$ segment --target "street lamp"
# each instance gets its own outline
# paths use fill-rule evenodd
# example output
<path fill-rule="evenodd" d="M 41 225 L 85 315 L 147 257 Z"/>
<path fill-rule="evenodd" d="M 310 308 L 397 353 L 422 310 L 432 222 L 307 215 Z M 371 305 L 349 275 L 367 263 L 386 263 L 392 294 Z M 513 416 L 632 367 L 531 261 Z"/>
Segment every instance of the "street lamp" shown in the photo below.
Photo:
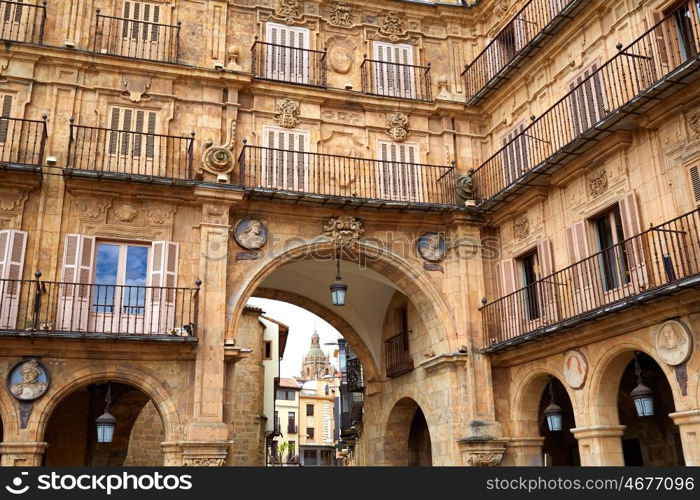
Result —
<path fill-rule="evenodd" d="M 553 393 L 552 380 L 550 376 L 549 386 L 550 404 L 545 408 L 544 413 L 546 418 L 549 431 L 561 431 L 562 427 L 562 411 L 561 407 L 557 405 L 554 401 Z"/>
<path fill-rule="evenodd" d="M 335 283 L 331 284 L 330 287 L 332 302 L 333 306 L 345 306 L 346 294 L 348 286 L 342 280 L 340 274 L 340 260 L 339 256 L 336 256 L 337 272 L 336 279 Z"/>
<path fill-rule="evenodd" d="M 103 414 L 96 419 L 97 435 L 97 443 L 111 443 L 113 439 L 116 422 L 116 418 L 109 413 L 111 402 L 111 385 L 108 383 L 108 389 L 105 400 L 106 406 Z"/>
<path fill-rule="evenodd" d="M 637 381 L 637 385 L 631 392 L 631 396 L 634 402 L 637 413 L 639 417 L 646 417 L 654 415 L 654 407 L 653 390 L 643 384 L 641 371 L 641 367 L 638 361 L 636 353 L 634 354 L 635 370 Z"/>

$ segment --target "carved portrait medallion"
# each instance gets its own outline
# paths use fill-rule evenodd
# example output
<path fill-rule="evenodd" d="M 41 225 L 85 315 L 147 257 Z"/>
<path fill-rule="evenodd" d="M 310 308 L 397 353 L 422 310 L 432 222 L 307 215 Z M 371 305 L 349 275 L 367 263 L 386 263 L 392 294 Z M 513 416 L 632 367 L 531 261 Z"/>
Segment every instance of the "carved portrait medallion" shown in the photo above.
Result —
<path fill-rule="evenodd" d="M 33 401 L 45 394 L 48 389 L 50 381 L 47 369 L 37 360 L 32 358 L 24 360 L 16 364 L 10 371 L 7 380 L 7 387 L 12 396 L 16 399 L 23 402 Z"/>
<path fill-rule="evenodd" d="M 422 235 L 416 242 L 416 247 L 419 254 L 423 259 L 429 262 L 439 262 L 444 260 L 447 251 L 445 238 L 443 233 L 427 232 Z"/>
<path fill-rule="evenodd" d="M 258 250 L 264 246 L 267 241 L 267 229 L 263 223 L 263 222 L 255 218 L 243 218 L 238 221 L 234 228 L 234 238 L 240 246 L 248 250 Z"/>
<path fill-rule="evenodd" d="M 564 361 L 562 370 L 566 383 L 573 389 L 581 389 L 585 384 L 588 371 L 588 366 L 586 358 L 580 350 L 569 350 L 564 355 Z"/>
<path fill-rule="evenodd" d="M 660 358 L 666 363 L 671 366 L 676 366 L 682 364 L 689 358 L 692 351 L 692 335 L 687 325 L 681 321 L 671 320 L 663 323 L 656 334 L 655 343 L 655 348 Z"/>

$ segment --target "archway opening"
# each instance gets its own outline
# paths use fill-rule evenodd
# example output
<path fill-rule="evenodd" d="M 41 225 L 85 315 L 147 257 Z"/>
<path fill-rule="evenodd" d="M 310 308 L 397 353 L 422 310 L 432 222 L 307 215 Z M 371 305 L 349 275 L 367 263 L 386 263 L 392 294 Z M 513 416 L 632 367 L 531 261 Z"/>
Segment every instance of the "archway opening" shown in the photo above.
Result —
<path fill-rule="evenodd" d="M 636 356 L 640 368 L 643 383 L 653 391 L 654 415 L 639 417 L 631 393 L 638 383 L 635 367 L 635 359 L 631 360 L 623 371 L 618 393 L 618 408 L 620 424 L 626 425 L 622 439 L 622 447 L 625 466 L 679 466 L 684 464 L 680 433 L 678 427 L 668 415 L 674 412 L 675 408 L 672 391 L 665 374 L 654 358 L 639 352 Z"/>
<path fill-rule="evenodd" d="M 384 461 L 385 465 L 396 466 L 432 466 L 432 447 L 429 429 L 425 415 L 417 402 L 410 398 L 403 398 L 396 403 L 390 413 L 385 427 Z"/>
<path fill-rule="evenodd" d="M 575 418 L 572 404 L 567 391 L 561 382 L 556 377 L 551 377 L 540 397 L 539 406 L 539 422 L 540 436 L 544 437 L 543 448 L 543 464 L 549 466 L 580 466 L 578 443 L 570 430 L 575 427 Z M 551 429 L 545 411 L 553 401 L 560 409 L 561 415 L 561 429 Z"/>
<path fill-rule="evenodd" d="M 163 455 L 160 444 L 165 440 L 164 425 L 156 407 L 148 395 L 139 389 L 123 383 L 101 383 L 87 385 L 72 392 L 62 399 L 54 409 L 48 421 L 44 438 L 48 445 L 42 465 L 51 466 L 156 466 L 163 465 Z M 111 402 L 110 413 L 117 419 L 112 443 L 99 443 L 97 439 L 96 419 L 105 411 L 108 386 L 111 394 Z"/>
<path fill-rule="evenodd" d="M 411 424 L 408 441 L 408 466 L 432 466 L 432 456 L 430 435 L 426 419 L 421 409 L 417 408 Z"/>

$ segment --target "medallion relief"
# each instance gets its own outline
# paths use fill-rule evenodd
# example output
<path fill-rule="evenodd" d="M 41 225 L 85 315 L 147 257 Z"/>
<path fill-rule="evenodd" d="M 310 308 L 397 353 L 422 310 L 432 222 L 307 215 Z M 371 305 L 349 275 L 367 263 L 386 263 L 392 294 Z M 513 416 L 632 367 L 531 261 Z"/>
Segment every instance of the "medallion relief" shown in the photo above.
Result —
<path fill-rule="evenodd" d="M 689 327 L 683 322 L 675 320 L 671 320 L 663 323 L 656 334 L 655 343 L 655 348 L 660 358 L 667 364 L 671 366 L 676 366 L 682 364 L 689 358 L 692 351 L 693 343 L 693 339 Z"/>

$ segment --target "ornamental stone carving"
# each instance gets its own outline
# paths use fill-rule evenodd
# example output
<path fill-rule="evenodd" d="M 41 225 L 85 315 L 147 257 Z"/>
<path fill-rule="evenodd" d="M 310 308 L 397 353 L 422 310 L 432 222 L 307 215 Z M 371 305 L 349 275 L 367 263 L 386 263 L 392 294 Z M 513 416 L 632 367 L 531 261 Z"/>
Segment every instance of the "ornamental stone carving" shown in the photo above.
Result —
<path fill-rule="evenodd" d="M 593 197 L 597 197 L 605 193 L 609 185 L 607 171 L 601 167 L 590 174 L 587 178 L 587 183 L 589 194 Z"/>
<path fill-rule="evenodd" d="M 483 467 L 499 465 L 503 457 L 505 450 L 505 440 L 487 437 L 481 438 L 474 436 L 472 437 L 463 439 L 458 442 L 462 451 L 464 463 L 469 466 L 476 466 Z"/>
<path fill-rule="evenodd" d="M 79 197 L 75 199 L 75 203 L 78 214 L 81 219 L 96 219 L 104 213 L 111 204 L 112 199 L 101 197 Z"/>
<path fill-rule="evenodd" d="M 215 458 L 193 457 L 184 457 L 184 466 L 203 467 L 222 467 L 224 464 L 225 458 Z"/>
<path fill-rule="evenodd" d="M 364 233 L 363 222 L 359 219 L 355 217 L 347 215 L 343 215 L 335 218 L 329 219 L 323 227 L 324 234 L 333 240 L 336 246 L 340 247 L 347 246 L 354 244 L 359 240 Z"/>
<path fill-rule="evenodd" d="M 683 363 L 689 358 L 692 351 L 692 335 L 687 325 L 681 321 L 671 320 L 662 324 L 657 333 L 655 341 L 655 348 L 660 358 L 666 363 L 671 366 L 676 366 Z"/>
<path fill-rule="evenodd" d="M 521 240 L 527 237 L 530 233 L 529 221 L 526 215 L 520 215 L 515 218 L 513 224 L 513 229 L 514 235 L 516 239 Z"/>
<path fill-rule="evenodd" d="M 162 225 L 171 220 L 173 215 L 175 212 L 175 206 L 172 204 L 143 200 L 143 206 L 144 210 L 151 222 L 156 225 Z"/>
<path fill-rule="evenodd" d="M 275 119 L 280 126 L 286 128 L 293 128 L 297 126 L 300 121 L 299 117 L 300 113 L 300 102 L 289 99 L 283 99 L 277 102 L 277 112 L 275 115 Z"/>
<path fill-rule="evenodd" d="M 468 466 L 495 466 L 500 463 L 502 458 L 502 454 L 496 453 L 473 453 L 468 456 L 467 461 Z"/>
<path fill-rule="evenodd" d="M 343 2 L 338 2 L 331 10 L 329 14 L 329 24 L 339 27 L 353 27 L 352 18 L 352 13 L 351 6 Z"/>
<path fill-rule="evenodd" d="M 693 132 L 695 134 L 695 138 L 700 138 L 700 109 L 697 110 L 689 117 L 688 122 L 690 128 Z"/>
<path fill-rule="evenodd" d="M 384 36 L 393 41 L 397 41 L 406 37 L 405 23 L 399 12 L 395 11 L 390 11 L 384 19 L 382 25 L 379 29 L 379 33 Z"/>
<path fill-rule="evenodd" d="M 356 50 L 352 45 L 348 38 L 343 37 L 341 38 L 334 38 L 333 42 L 328 51 L 328 59 L 330 68 L 336 73 L 341 74 L 347 74 L 351 71 L 355 58 L 354 54 Z"/>
<path fill-rule="evenodd" d="M 279 0 L 275 12 L 276 17 L 280 18 L 284 20 L 292 21 L 301 17 L 301 6 L 302 2 L 299 0 Z"/>
<path fill-rule="evenodd" d="M 223 145 L 213 145 L 213 141 L 210 140 L 205 143 L 205 149 L 202 156 L 202 168 L 198 169 L 200 176 L 205 170 L 213 174 L 227 174 L 234 168 L 234 156 L 233 151 L 235 142 L 236 122 L 234 119 L 231 123 L 229 139 L 227 143 Z"/>
<path fill-rule="evenodd" d="M 404 142 L 407 138 L 409 134 L 408 129 L 408 116 L 400 111 L 387 115 L 387 123 L 388 127 L 387 134 L 396 142 Z"/>
<path fill-rule="evenodd" d="M 474 190 L 473 175 L 474 169 L 469 169 L 466 175 L 461 175 L 457 177 L 456 184 L 456 188 L 457 194 L 461 202 L 465 203 L 469 201 L 473 201 L 475 199 Z"/>
<path fill-rule="evenodd" d="M 118 206 L 118 207 L 112 211 L 119 221 L 124 222 L 131 222 L 135 220 L 138 215 L 138 210 L 131 204 L 126 203 Z"/>

